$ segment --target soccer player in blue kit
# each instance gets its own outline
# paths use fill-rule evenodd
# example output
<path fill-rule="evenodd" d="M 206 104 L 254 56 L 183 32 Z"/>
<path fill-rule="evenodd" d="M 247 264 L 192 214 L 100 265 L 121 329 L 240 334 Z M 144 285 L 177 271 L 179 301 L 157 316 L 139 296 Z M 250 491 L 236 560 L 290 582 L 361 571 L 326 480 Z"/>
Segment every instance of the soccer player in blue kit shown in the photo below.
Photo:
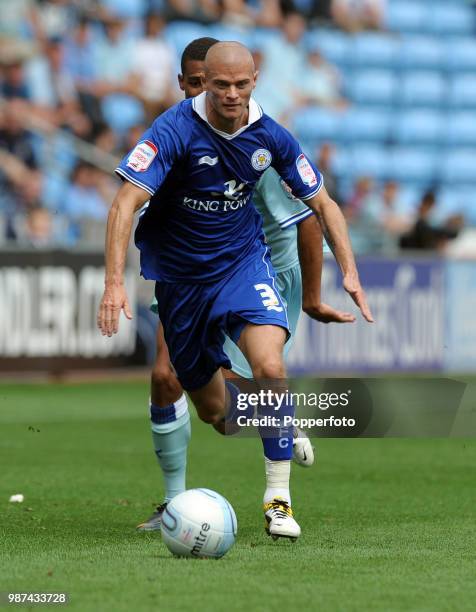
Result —
<path fill-rule="evenodd" d="M 286 309 L 275 287 L 275 277 L 261 229 L 261 218 L 250 202 L 252 190 L 266 169 L 272 165 L 299 198 L 305 201 L 317 214 L 343 273 L 344 285 L 356 302 L 367 320 L 372 320 L 358 276 L 343 217 L 322 186 L 322 178 L 289 133 L 264 114 L 250 96 L 257 77 L 249 50 L 236 43 L 217 43 L 207 53 L 205 78 L 207 92 L 177 105 L 158 118 L 116 171 L 126 180 L 111 206 L 106 242 L 106 275 L 105 290 L 98 314 L 98 325 L 105 335 L 117 332 L 120 310 L 131 316 L 123 281 L 125 258 L 134 214 L 150 198 L 150 203 L 141 216 L 136 234 L 136 243 L 141 251 L 141 272 L 144 277 L 155 280 L 159 313 L 171 359 L 181 384 L 189 393 L 202 420 L 217 426 L 234 407 L 237 388 L 225 382 L 220 368 L 231 365 L 223 349 L 225 333 L 235 341 L 246 358 L 256 379 L 284 379 L 283 348 L 289 332 Z M 265 453 L 274 465 L 274 482 L 280 482 L 265 505 L 268 532 L 274 536 L 298 537 L 301 531 L 291 512 L 289 489 L 289 462 L 292 452 L 292 430 L 283 436 L 262 439 Z"/>
<path fill-rule="evenodd" d="M 320 301 L 322 262 L 322 231 L 312 210 L 296 198 L 272 167 L 264 171 L 251 198 L 263 218 L 263 231 L 271 252 L 271 262 L 276 274 L 276 283 L 279 292 L 286 304 L 291 336 L 284 349 L 289 350 L 304 303 L 304 310 L 311 316 L 321 322 L 352 322 L 356 318 L 348 313 L 338 311 Z M 190 419 L 186 397 L 171 364 L 162 326 L 159 321 L 157 328 L 157 351 L 151 377 L 150 410 L 152 437 L 155 453 L 163 475 L 165 490 L 164 500 L 148 519 L 137 526 L 139 531 L 160 530 L 161 517 L 169 500 L 186 489 L 186 475 L 187 453 L 190 436 Z M 196 39 L 187 45 L 181 57 L 181 73 L 178 77 L 179 83 L 187 98 L 194 97 L 203 91 L 204 60 L 208 49 L 219 41 L 208 37 Z M 227 337 L 223 348 L 232 363 L 232 370 L 223 370 L 226 377 L 252 378 L 252 372 L 245 358 L 237 346 Z M 314 463 L 314 451 L 309 439 L 298 429 L 294 427 L 293 444 L 293 460 L 299 465 L 308 467 Z M 273 481 L 274 461 L 264 457 L 268 493 L 264 497 L 265 501 L 273 495 Z M 157 313 L 157 302 L 155 298 L 150 310 Z M 223 433 L 223 425 L 219 430 Z"/>

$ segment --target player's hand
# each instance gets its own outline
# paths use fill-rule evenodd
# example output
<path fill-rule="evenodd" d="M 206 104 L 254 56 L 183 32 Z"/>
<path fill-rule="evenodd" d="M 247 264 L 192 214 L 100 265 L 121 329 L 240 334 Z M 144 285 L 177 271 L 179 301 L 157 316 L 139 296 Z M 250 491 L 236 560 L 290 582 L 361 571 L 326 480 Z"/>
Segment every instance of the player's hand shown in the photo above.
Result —
<path fill-rule="evenodd" d="M 132 319 L 132 314 L 126 291 L 123 285 L 111 285 L 106 287 L 99 307 L 97 321 L 98 328 L 101 330 L 102 335 L 106 335 L 110 337 L 118 331 L 120 314 L 122 309 L 128 319 Z"/>
<path fill-rule="evenodd" d="M 360 284 L 359 280 L 354 277 L 344 277 L 343 284 L 344 288 L 349 294 L 352 299 L 359 308 L 364 319 L 370 323 L 374 322 L 373 316 L 367 303 L 365 292 Z"/>
<path fill-rule="evenodd" d="M 350 313 L 337 310 L 330 306 L 324 303 L 320 303 L 316 305 L 303 306 L 303 311 L 312 318 L 323 323 L 351 323 L 355 321 L 356 317 Z"/>

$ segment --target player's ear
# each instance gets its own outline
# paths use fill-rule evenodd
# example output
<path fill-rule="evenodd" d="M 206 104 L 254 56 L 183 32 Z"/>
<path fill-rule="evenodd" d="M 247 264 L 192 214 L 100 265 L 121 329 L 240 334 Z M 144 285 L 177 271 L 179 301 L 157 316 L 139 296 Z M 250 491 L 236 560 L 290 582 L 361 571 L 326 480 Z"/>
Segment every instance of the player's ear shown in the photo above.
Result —
<path fill-rule="evenodd" d="M 259 71 L 255 71 L 253 75 L 253 89 L 256 87 L 257 79 L 258 81 Z"/>
<path fill-rule="evenodd" d="M 182 91 L 186 90 L 185 89 L 184 82 L 184 77 L 182 74 L 178 74 L 177 77 L 179 86 Z"/>

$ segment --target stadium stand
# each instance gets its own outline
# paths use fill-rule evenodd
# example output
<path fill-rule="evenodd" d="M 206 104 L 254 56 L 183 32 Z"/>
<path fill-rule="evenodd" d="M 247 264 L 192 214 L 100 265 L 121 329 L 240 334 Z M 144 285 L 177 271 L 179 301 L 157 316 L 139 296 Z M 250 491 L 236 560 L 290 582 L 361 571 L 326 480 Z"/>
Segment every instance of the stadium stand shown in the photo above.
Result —
<path fill-rule="evenodd" d="M 95 213 L 88 229 L 88 213 L 95 204 L 80 204 L 82 198 L 107 198 L 117 186 L 111 172 L 115 163 L 155 114 L 143 93 L 130 50 L 145 38 L 146 17 L 152 12 L 164 19 L 153 39 L 173 58 L 169 79 L 167 105 L 181 98 L 176 82 L 180 55 L 189 40 L 205 35 L 225 39 L 237 39 L 251 47 L 260 58 L 265 85 L 255 91 L 263 107 L 282 109 L 277 119 L 285 122 L 301 141 L 307 153 L 314 156 L 325 142 L 336 145 L 331 167 L 340 184 L 339 200 L 345 206 L 355 181 L 368 176 L 378 188 L 384 180 L 399 180 L 401 192 L 414 201 L 407 211 L 411 216 L 424 189 L 435 188 L 438 196 L 437 216 L 462 212 L 468 224 L 475 222 L 476 195 L 476 54 L 475 3 L 470 1 L 386 0 L 383 27 L 378 31 L 359 30 L 352 33 L 339 29 L 329 16 L 314 12 L 314 2 L 286 2 L 285 15 L 297 9 L 306 16 L 306 33 L 294 44 L 296 74 L 286 76 L 293 90 L 286 101 L 279 99 L 280 85 L 266 68 L 273 65 L 268 54 L 279 47 L 284 35 L 277 25 L 283 17 L 278 0 L 266 28 L 260 1 L 236 3 L 233 15 L 223 12 L 218 1 L 214 11 L 178 15 L 175 3 L 162 0 L 95 0 L 76 2 L 26 0 L 19 4 L 6 0 L 12 12 L 0 19 L 0 148 L 18 162 L 0 170 L 0 221 L 1 241 L 15 240 L 19 217 L 28 215 L 30 204 L 19 186 L 29 167 L 41 173 L 41 189 L 34 203 L 71 220 L 66 242 L 95 241 L 101 234 L 101 221 Z M 336 105 L 309 103 L 309 79 L 315 79 L 311 89 L 319 91 L 320 79 L 333 72 L 341 98 Z M 65 203 L 66 194 L 75 194 L 74 170 L 82 160 L 92 164 L 89 189 Z M 328 73 L 320 72 L 312 63 L 315 50 L 324 58 Z"/>

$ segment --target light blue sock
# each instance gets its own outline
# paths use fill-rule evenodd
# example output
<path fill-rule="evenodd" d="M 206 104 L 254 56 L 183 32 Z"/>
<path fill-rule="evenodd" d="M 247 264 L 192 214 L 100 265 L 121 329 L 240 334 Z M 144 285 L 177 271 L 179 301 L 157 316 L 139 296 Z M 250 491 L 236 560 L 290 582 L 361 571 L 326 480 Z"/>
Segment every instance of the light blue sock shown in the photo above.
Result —
<path fill-rule="evenodd" d="M 186 490 L 186 472 L 187 450 L 191 434 L 190 417 L 186 398 L 184 394 L 175 403 L 165 407 L 160 407 L 150 404 L 151 422 L 152 435 L 155 452 L 164 477 L 165 493 L 164 502 L 170 501 L 174 496 Z"/>

